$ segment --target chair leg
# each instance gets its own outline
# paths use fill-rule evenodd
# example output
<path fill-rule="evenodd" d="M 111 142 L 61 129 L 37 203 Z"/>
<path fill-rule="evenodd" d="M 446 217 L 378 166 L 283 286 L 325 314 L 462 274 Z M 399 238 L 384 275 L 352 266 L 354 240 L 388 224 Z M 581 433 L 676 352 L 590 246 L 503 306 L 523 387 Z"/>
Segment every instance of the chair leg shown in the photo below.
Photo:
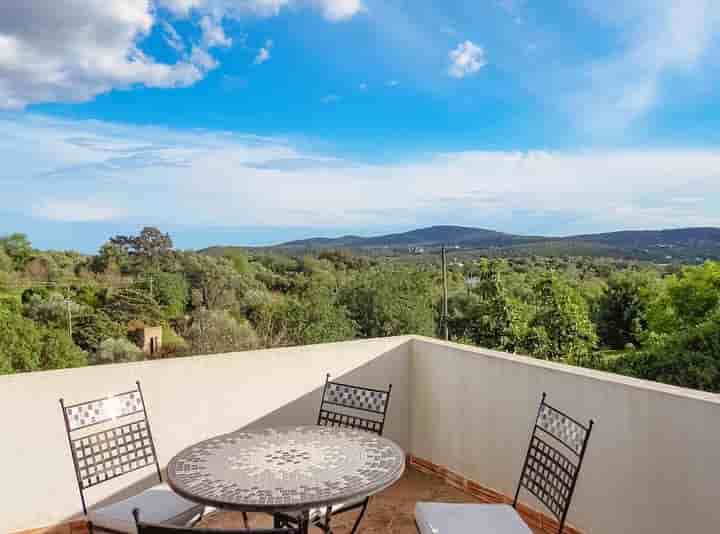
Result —
<path fill-rule="evenodd" d="M 247 512 L 242 511 L 242 517 L 245 530 L 249 528 L 249 521 Z"/>
<path fill-rule="evenodd" d="M 355 522 L 351 531 L 351 534 L 355 534 L 362 520 L 367 508 L 369 501 L 369 497 L 364 500 L 364 501 L 359 515 Z"/>

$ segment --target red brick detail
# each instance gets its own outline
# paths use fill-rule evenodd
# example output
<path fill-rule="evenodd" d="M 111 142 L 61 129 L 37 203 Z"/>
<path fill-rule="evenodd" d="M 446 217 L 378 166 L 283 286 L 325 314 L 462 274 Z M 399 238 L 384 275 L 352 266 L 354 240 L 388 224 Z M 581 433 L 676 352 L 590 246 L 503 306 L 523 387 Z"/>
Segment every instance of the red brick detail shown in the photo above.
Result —
<path fill-rule="evenodd" d="M 11 534 L 89 534 L 88 522 L 84 520 L 76 520 L 70 522 L 47 527 L 17 531 Z"/>

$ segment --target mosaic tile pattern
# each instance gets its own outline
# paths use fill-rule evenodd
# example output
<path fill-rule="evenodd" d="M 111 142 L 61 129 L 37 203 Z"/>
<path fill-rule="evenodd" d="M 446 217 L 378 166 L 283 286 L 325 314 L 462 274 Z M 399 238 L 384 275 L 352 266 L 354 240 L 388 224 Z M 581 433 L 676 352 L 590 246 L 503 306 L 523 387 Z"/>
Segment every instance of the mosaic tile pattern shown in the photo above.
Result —
<path fill-rule="evenodd" d="M 370 411 L 382 414 L 385 410 L 390 392 L 369 390 L 362 388 L 332 382 L 328 382 L 324 396 L 323 401 L 343 406 Z"/>
<path fill-rule="evenodd" d="M 588 431 L 581 425 L 546 404 L 542 404 L 540 410 L 537 423 L 538 426 L 565 444 L 578 455 L 581 453 L 584 441 Z"/>
<path fill-rule="evenodd" d="M 70 430 L 71 431 L 107 421 L 120 417 L 142 412 L 143 408 L 142 399 L 138 391 L 135 390 L 104 399 L 101 399 L 66 407 L 65 409 L 68 419 Z"/>
<path fill-rule="evenodd" d="M 387 487 L 399 479 L 405 469 L 405 454 L 394 442 L 361 430 L 310 426 L 266 430 L 250 433 L 240 432 L 216 437 L 186 449 L 173 459 L 168 466 L 168 481 L 176 491 L 197 501 L 233 509 L 278 510 L 304 509 L 346 501 L 352 498 L 370 495 Z"/>

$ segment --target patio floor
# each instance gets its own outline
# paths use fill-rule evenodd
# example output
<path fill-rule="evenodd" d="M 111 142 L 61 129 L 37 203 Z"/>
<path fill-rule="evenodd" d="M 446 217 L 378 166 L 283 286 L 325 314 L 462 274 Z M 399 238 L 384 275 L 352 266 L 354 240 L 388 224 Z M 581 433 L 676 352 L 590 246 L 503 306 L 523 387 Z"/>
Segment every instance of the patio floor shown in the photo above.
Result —
<path fill-rule="evenodd" d="M 445 483 L 439 478 L 408 468 L 402 479 L 393 486 L 377 495 L 372 499 L 358 533 L 373 534 L 417 534 L 414 519 L 414 509 L 416 501 L 459 502 L 479 502 L 469 495 Z M 210 515 L 197 526 L 214 528 L 243 528 L 241 514 L 232 512 L 217 512 Z M 333 529 L 336 534 L 349 533 L 356 517 L 356 512 L 349 512 L 333 519 Z M 268 516 L 257 514 L 250 514 L 250 526 L 258 528 L 272 527 L 272 521 Z M 322 531 L 314 528 L 313 533 Z M 535 534 L 542 534 L 538 529 Z"/>

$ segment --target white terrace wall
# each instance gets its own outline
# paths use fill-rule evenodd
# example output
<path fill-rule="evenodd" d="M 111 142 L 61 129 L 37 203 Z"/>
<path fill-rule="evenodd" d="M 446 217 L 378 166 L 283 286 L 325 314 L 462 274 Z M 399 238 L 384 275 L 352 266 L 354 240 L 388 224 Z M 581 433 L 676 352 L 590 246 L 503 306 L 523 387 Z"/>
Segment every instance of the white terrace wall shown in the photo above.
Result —
<path fill-rule="evenodd" d="M 720 396 L 521 357 L 422 338 L 414 338 L 411 377 L 411 453 L 452 470 L 512 497 L 514 493 L 542 392 L 546 391 L 549 402 L 579 419 L 595 419 L 596 423 L 568 520 L 586 533 L 629 534 L 668 534 L 720 532 Z"/>
<path fill-rule="evenodd" d="M 509 495 L 513 495 L 541 392 L 548 392 L 550 402 L 578 418 L 595 418 L 596 425 L 569 519 L 586 533 L 671 534 L 690 532 L 720 532 L 720 396 L 713 395 L 419 337 L 393 338 L 87 368 L 0 377 L 0 407 L 3 432 L 0 441 L 0 533 L 59 523 L 76 515 L 81 509 L 58 402 L 60 395 L 72 403 L 126 390 L 138 379 L 142 382 L 162 465 L 182 448 L 201 439 L 241 428 L 314 423 L 324 374 L 378 387 L 394 383 L 386 434 L 413 454 Z M 149 469 L 144 475 L 130 475 L 90 491 L 91 502 L 107 502 L 155 482 Z"/>
<path fill-rule="evenodd" d="M 392 405 L 386 434 L 406 448 L 409 443 L 409 422 L 408 391 L 410 338 L 401 337 L 311 346 L 101 366 L 0 377 L 0 411 L 2 426 L 0 443 L 0 532 L 5 533 L 60 523 L 80 512 L 80 502 L 58 399 L 64 396 L 67 402 L 78 402 L 132 389 L 136 379 L 141 381 L 161 464 L 165 465 L 173 455 L 194 442 L 244 427 L 262 418 L 262 424 L 270 425 L 315 423 L 320 389 L 328 372 L 334 377 L 350 374 L 348 379 L 379 387 L 393 381 Z M 108 502 L 157 482 L 149 468 L 89 490 L 90 502 Z"/>

